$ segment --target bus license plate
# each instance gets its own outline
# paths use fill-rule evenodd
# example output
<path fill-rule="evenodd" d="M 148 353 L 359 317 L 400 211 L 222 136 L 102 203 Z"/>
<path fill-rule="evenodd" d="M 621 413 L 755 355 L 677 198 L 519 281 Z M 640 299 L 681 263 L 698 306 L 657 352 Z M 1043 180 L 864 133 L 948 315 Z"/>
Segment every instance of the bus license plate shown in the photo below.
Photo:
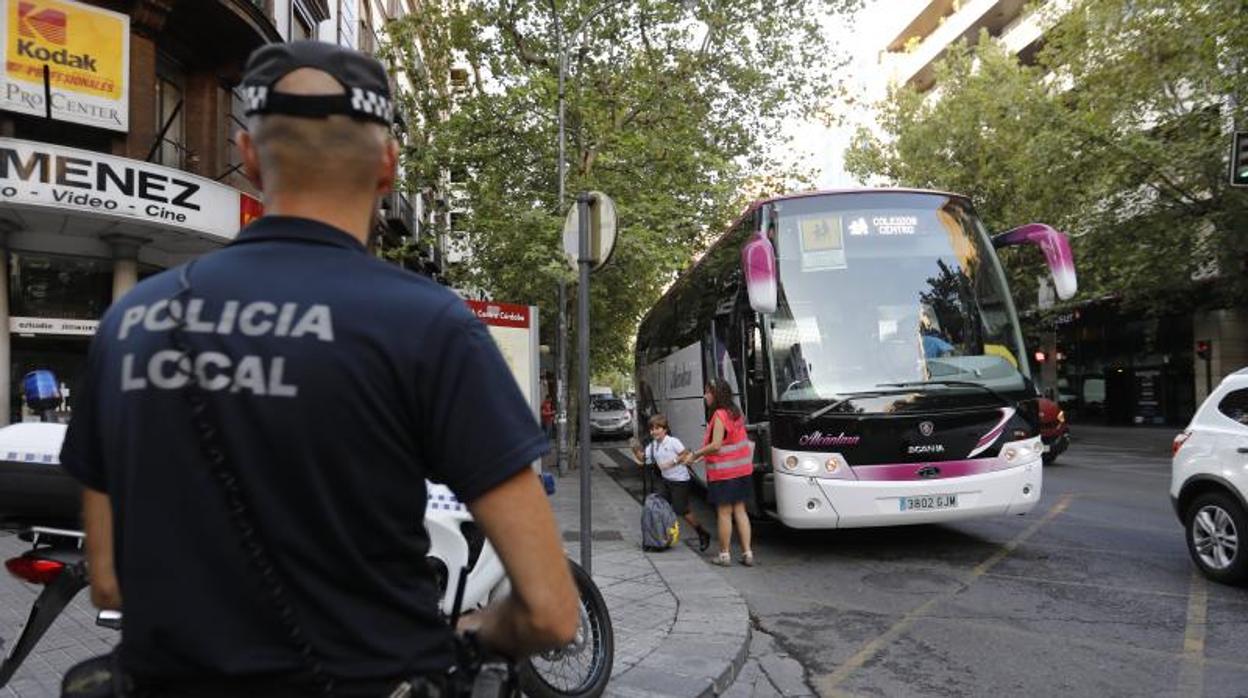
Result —
<path fill-rule="evenodd" d="M 904 497 L 899 498 L 900 511 L 949 509 L 957 507 L 957 494 L 943 494 L 939 495 Z"/>

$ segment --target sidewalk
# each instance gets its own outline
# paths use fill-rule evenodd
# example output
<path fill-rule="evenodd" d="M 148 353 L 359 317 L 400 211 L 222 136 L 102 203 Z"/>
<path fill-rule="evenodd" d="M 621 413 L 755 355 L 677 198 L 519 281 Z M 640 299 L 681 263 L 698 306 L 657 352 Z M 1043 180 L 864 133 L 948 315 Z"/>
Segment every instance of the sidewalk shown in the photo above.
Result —
<path fill-rule="evenodd" d="M 615 654 L 612 676 L 606 695 L 630 698 L 674 696 L 685 697 L 720 695 L 731 685 L 747 656 L 750 642 L 750 622 L 744 598 L 691 549 L 683 544 L 663 553 L 643 553 L 640 548 L 640 506 L 602 470 L 600 463 L 608 462 L 606 453 L 594 452 L 592 473 L 593 576 L 609 606 L 614 630 Z M 556 492 L 552 500 L 570 556 L 579 561 L 580 471 L 574 471 L 562 478 L 556 477 Z"/>

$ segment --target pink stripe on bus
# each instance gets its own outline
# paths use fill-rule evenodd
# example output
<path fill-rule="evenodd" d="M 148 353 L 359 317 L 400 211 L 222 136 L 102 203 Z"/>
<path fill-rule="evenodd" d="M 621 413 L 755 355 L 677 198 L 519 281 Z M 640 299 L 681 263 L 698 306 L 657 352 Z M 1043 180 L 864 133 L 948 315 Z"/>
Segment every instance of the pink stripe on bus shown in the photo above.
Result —
<path fill-rule="evenodd" d="M 981 474 L 1003 469 L 1007 466 L 998 458 L 985 458 L 981 459 L 892 464 L 852 466 L 852 471 L 858 480 L 873 481 L 892 481 L 933 480 Z M 924 477 L 919 475 L 920 471 L 930 472 L 927 468 L 937 468 L 938 472 Z"/>

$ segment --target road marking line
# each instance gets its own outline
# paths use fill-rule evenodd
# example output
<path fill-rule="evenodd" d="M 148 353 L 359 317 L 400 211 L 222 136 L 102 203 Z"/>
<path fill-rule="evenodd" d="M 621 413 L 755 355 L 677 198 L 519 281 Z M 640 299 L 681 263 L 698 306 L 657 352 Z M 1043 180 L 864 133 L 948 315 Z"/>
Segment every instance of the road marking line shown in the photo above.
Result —
<path fill-rule="evenodd" d="M 1100 640 L 1066 636 L 1061 640 L 1072 647 L 1095 651 L 1120 652 L 1133 656 L 1147 657 L 1155 661 L 1170 661 L 1181 662 L 1184 656 L 1182 650 L 1168 651 L 1139 646 L 1126 645 L 1116 640 Z M 958 628 L 980 630 L 1008 634 L 1025 639 L 1051 640 L 1055 637 L 1051 631 L 1027 630 L 1016 626 L 997 624 L 978 619 L 930 616 L 926 620 L 936 623 L 944 623 Z M 1239 662 L 1214 658 L 1204 658 L 1205 667 L 1223 668 L 1240 672 L 1248 671 L 1248 662 Z"/>
<path fill-rule="evenodd" d="M 1187 615 L 1183 646 L 1183 657 L 1179 674 L 1178 688 L 1180 695 L 1198 696 L 1203 694 L 1204 652 L 1207 627 L 1208 593 L 1204 577 L 1194 569 L 1191 574 Z"/>
<path fill-rule="evenodd" d="M 977 579 L 1008 556 L 1042 527 L 1068 508 L 1075 494 L 1067 493 L 1039 520 L 1035 522 L 1014 538 L 1002 545 L 998 551 L 971 570 L 962 583 L 953 589 L 934 597 L 908 613 L 882 634 L 869 642 L 833 672 L 813 677 L 811 683 L 822 696 L 828 697 L 837 695 L 839 685 L 851 674 L 873 658 L 885 647 L 911 628 L 916 621 L 926 615 L 931 608 L 965 590 Z"/>
<path fill-rule="evenodd" d="M 995 579 L 1024 582 L 1044 585 L 1067 586 L 1128 593 L 1146 596 L 1156 596 L 1166 598 L 1186 598 L 1188 594 L 1170 591 L 1147 589 L 1117 585 L 1055 579 L 1031 576 L 1014 575 L 997 573 L 990 573 L 985 576 Z"/>

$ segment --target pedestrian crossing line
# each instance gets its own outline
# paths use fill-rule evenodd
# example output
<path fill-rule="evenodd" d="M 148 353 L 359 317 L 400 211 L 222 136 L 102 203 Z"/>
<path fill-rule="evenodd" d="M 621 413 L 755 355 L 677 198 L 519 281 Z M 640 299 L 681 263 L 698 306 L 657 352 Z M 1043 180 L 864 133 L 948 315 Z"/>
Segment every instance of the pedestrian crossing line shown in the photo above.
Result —
<path fill-rule="evenodd" d="M 1176 536 L 1176 526 L 1157 526 L 1141 523 L 1113 523 L 1085 514 L 1073 514 L 1062 521 L 1058 525 L 1075 526 L 1083 526 L 1114 531 L 1128 531 L 1142 533 L 1153 533 L 1171 537 Z M 1078 495 L 1081 499 L 1084 495 Z M 1077 495 L 1068 495 L 1072 497 Z"/>
<path fill-rule="evenodd" d="M 1114 548 L 1105 548 L 1092 546 L 1072 545 L 1066 542 L 1051 542 L 1031 541 L 1028 546 L 1033 549 L 1052 549 L 1074 553 L 1099 555 L 1104 556 L 1117 556 L 1128 557 L 1135 560 L 1154 559 L 1158 561 L 1176 559 L 1182 557 L 1178 552 L 1167 550 L 1145 550 Z M 1186 597 L 1186 593 L 1168 592 L 1176 596 Z M 995 576 L 1008 576 L 999 574 Z M 1115 586 L 1109 588 L 1120 588 Z"/>
<path fill-rule="evenodd" d="M 1077 458 L 1084 455 L 1095 455 L 1106 454 L 1155 459 L 1162 459 L 1170 456 L 1169 447 L 1162 449 L 1143 447 L 1119 447 L 1095 445 L 1084 445 L 1077 448 L 1072 447 L 1062 454 Z"/>
<path fill-rule="evenodd" d="M 1118 640 L 1111 641 L 1080 637 L 1062 637 L 1061 641 L 1071 647 L 1096 652 L 1118 652 L 1140 657 L 1148 657 L 1155 661 L 1182 661 L 1184 654 L 1179 651 L 1169 651 L 1125 644 Z M 1038 631 L 998 622 L 988 622 L 981 619 L 929 616 L 923 619 L 925 622 L 951 625 L 966 631 L 993 632 L 1011 635 L 1025 640 L 1050 641 L 1055 637 L 1051 630 Z M 1248 673 L 1248 663 L 1207 657 L 1202 660 L 1203 666 Z M 1003 619 L 989 619 L 995 621 Z"/>
<path fill-rule="evenodd" d="M 1128 463 L 1108 464 L 1101 462 L 1086 465 L 1075 462 L 1070 462 L 1059 466 L 1064 468 L 1105 473 L 1120 473 L 1169 478 L 1171 474 L 1169 464 L 1160 464 L 1156 465 L 1135 463 Z"/>
<path fill-rule="evenodd" d="M 1179 674 L 1178 688 L 1180 695 L 1198 696 L 1203 694 L 1203 680 L 1205 660 L 1204 652 L 1207 627 L 1208 591 L 1204 577 L 1193 569 L 1189 589 L 1187 616 L 1183 646 L 1183 657 Z"/>
<path fill-rule="evenodd" d="M 975 567 L 959 585 L 952 589 L 932 598 L 907 614 L 881 635 L 870 641 L 833 672 L 812 677 L 811 683 L 821 696 L 835 696 L 839 686 L 853 673 L 913 626 L 916 621 L 927 615 L 932 608 L 960 593 L 998 564 L 1043 527 L 1067 509 L 1074 498 L 1074 494 L 1064 494 L 1045 515 L 998 549 L 995 553 Z"/>
<path fill-rule="evenodd" d="M 1116 592 L 1146 596 L 1151 596 L 1176 599 L 1183 598 L 1188 598 L 1188 594 L 1171 591 L 1148 589 L 1111 584 L 1105 584 L 1019 575 L 995 573 L 987 573 L 986 577 L 999 580 L 1025 582 L 1045 585 L 1074 587 Z"/>

